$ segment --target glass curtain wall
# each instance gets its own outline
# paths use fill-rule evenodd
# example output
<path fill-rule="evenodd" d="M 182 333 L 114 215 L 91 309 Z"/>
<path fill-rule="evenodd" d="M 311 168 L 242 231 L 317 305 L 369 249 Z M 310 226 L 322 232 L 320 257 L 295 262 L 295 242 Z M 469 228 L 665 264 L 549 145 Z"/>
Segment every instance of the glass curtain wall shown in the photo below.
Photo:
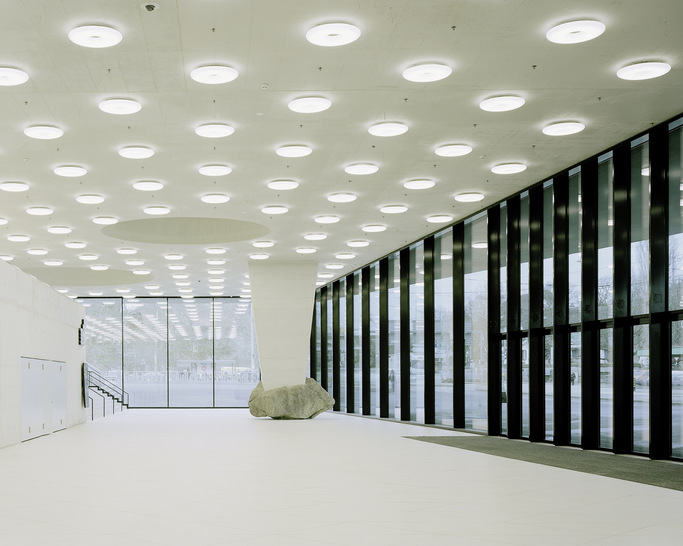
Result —
<path fill-rule="evenodd" d="M 89 299 L 87 300 L 78 300 L 83 306 L 86 312 L 84 335 L 86 350 L 86 359 L 89 365 L 104 377 L 119 387 L 123 387 L 122 363 L 123 359 L 122 299 Z"/>
<path fill-rule="evenodd" d="M 553 191 L 552 180 L 543 184 L 543 275 L 543 327 L 550 329 L 553 325 L 554 302 L 553 281 L 554 270 L 553 257 L 554 246 L 553 236 L 554 230 L 553 219 Z M 552 337 L 548 330 L 545 336 L 544 356 L 545 368 L 544 372 L 545 378 L 545 437 L 549 442 L 553 437 L 553 421 L 554 417 L 553 410 L 554 399 L 553 364 L 553 348 Z"/>
<path fill-rule="evenodd" d="M 670 278 L 669 287 L 669 309 L 674 310 L 683 310 L 683 141 L 682 130 L 679 126 L 669 134 L 669 274 Z M 677 320 L 672 324 L 671 339 L 671 353 L 670 360 L 671 388 L 672 456 L 683 459 L 683 329 L 681 321 Z"/>
<path fill-rule="evenodd" d="M 435 424 L 453 426 L 453 384 L 454 376 L 453 353 L 453 274 L 452 253 L 453 243 L 452 230 L 435 235 L 434 266 L 434 282 L 435 362 Z"/>
<path fill-rule="evenodd" d="M 569 198 L 568 207 L 569 229 L 568 237 L 569 249 L 569 322 L 574 325 L 580 325 L 581 319 L 582 280 L 581 261 L 581 182 L 580 169 L 576 169 L 569 177 Z M 570 335 L 570 381 L 571 403 L 570 407 L 571 429 L 571 443 L 576 444 L 581 444 L 581 334 L 575 332 Z"/>
<path fill-rule="evenodd" d="M 346 323 L 346 280 L 342 277 L 339 284 L 339 349 L 340 353 L 339 394 L 339 402 L 340 411 L 346 411 Z"/>
<path fill-rule="evenodd" d="M 354 363 L 354 401 L 355 407 L 348 410 L 358 413 L 362 413 L 362 281 L 360 271 L 354 274 L 354 284 L 353 297 L 354 303 L 353 307 L 354 311 Z"/>
<path fill-rule="evenodd" d="M 409 284 L 410 300 L 410 413 L 412 421 L 424 423 L 424 387 L 425 383 L 424 370 L 425 366 L 424 357 L 425 353 L 424 348 L 424 245 L 421 243 L 410 247 L 410 280 Z"/>
<path fill-rule="evenodd" d="M 507 208 L 504 202 L 500 206 L 500 225 L 499 229 L 500 249 L 500 330 L 502 334 L 507 332 L 508 309 L 507 294 Z M 508 413 L 507 372 L 508 374 L 507 359 L 507 339 L 501 339 L 501 433 L 505 435 L 508 433 L 507 421 Z"/>
<path fill-rule="evenodd" d="M 400 349 L 401 351 L 400 336 L 400 258 L 397 252 L 388 257 L 388 328 L 389 350 L 389 383 L 388 387 L 389 397 L 389 416 L 394 419 L 401 420 L 401 409 L 400 404 L 401 398 Z"/>
<path fill-rule="evenodd" d="M 520 219 L 519 224 L 520 240 L 519 244 L 520 254 L 520 328 L 528 337 L 529 321 L 529 198 L 528 192 L 523 192 L 520 197 Z M 521 364 L 522 376 L 521 380 L 522 390 L 522 437 L 528 438 L 530 434 L 530 415 L 529 396 L 530 390 L 529 355 L 529 338 L 525 336 L 522 340 L 522 355 Z"/>
<path fill-rule="evenodd" d="M 380 339 L 379 330 L 380 326 L 379 307 L 379 284 L 380 279 L 378 262 L 370 266 L 370 393 L 371 415 L 380 416 L 379 395 L 379 369 Z"/>

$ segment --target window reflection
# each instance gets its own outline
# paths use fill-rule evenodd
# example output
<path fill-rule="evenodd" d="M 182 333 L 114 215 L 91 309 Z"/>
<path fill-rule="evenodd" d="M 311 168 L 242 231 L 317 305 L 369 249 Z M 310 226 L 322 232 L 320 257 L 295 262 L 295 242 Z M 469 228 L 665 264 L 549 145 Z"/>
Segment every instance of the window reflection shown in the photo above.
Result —
<path fill-rule="evenodd" d="M 453 417 L 453 381 L 454 377 L 453 358 L 453 277 L 452 251 L 453 245 L 452 230 L 435 236 L 434 266 L 435 326 L 435 419 L 437 424 L 452 426 L 454 422 Z"/>

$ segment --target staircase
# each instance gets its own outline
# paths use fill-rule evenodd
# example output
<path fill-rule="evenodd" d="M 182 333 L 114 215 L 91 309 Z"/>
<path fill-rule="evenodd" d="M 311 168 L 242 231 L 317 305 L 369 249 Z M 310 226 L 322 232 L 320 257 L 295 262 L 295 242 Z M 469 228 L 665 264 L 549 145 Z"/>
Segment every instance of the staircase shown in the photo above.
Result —
<path fill-rule="evenodd" d="M 118 405 L 119 411 L 129 407 L 129 397 L 127 392 L 123 390 L 117 385 L 106 378 L 101 371 L 86 362 L 87 366 L 88 389 L 91 408 L 91 420 L 100 417 L 105 417 L 109 414 L 115 414 Z"/>

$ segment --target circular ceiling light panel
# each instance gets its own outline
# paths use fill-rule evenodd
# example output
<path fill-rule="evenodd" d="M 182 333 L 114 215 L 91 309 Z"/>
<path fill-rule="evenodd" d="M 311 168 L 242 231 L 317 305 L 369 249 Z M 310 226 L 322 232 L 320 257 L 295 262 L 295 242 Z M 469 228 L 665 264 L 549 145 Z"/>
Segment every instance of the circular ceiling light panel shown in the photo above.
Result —
<path fill-rule="evenodd" d="M 218 65 L 211 65 L 199 67 L 191 71 L 190 75 L 193 80 L 205 84 L 221 84 L 230 82 L 234 80 L 238 77 L 239 73 L 236 69 L 228 66 Z"/>
<path fill-rule="evenodd" d="M 51 226 L 47 228 L 47 231 L 52 234 L 57 234 L 59 235 L 68 234 L 72 232 L 72 228 L 65 226 Z"/>
<path fill-rule="evenodd" d="M 339 192 L 341 193 L 336 193 L 332 194 L 327 197 L 328 201 L 336 203 L 347 203 L 355 201 L 357 197 L 355 194 Z"/>
<path fill-rule="evenodd" d="M 304 239 L 311 241 L 316 241 L 325 240 L 327 237 L 327 235 L 323 233 L 310 233 L 305 235 L 304 234 Z"/>
<path fill-rule="evenodd" d="M 27 73 L 22 70 L 14 68 L 8 67 L 0 67 L 0 86 L 13 86 L 22 84 L 28 81 L 29 77 Z"/>
<path fill-rule="evenodd" d="M 79 195 L 76 197 L 76 201 L 82 204 L 99 204 L 104 202 L 105 198 L 99 195 L 83 194 L 85 195 Z"/>
<path fill-rule="evenodd" d="M 174 271 L 181 271 L 186 269 L 187 267 L 186 265 L 180 264 L 173 264 L 168 266 L 168 269 Z"/>
<path fill-rule="evenodd" d="M 212 248 L 208 248 L 204 251 L 208 254 L 213 255 L 221 255 L 226 253 L 228 249 L 222 248 L 214 247 Z"/>
<path fill-rule="evenodd" d="M 142 269 L 135 269 L 137 270 L 133 270 L 133 274 L 138 275 L 148 275 L 150 274 L 150 270 Z"/>
<path fill-rule="evenodd" d="M 332 224 L 337 223 L 341 220 L 339 216 L 329 215 L 321 215 L 314 218 L 314 222 L 321 224 Z"/>
<path fill-rule="evenodd" d="M 272 205 L 270 206 L 266 206 L 261 208 L 261 212 L 265 214 L 275 215 L 286 214 L 289 210 L 287 207 L 278 205 Z"/>
<path fill-rule="evenodd" d="M 158 181 L 146 180 L 138 181 L 133 184 L 133 188 L 139 191 L 147 191 L 147 192 L 160 190 L 164 188 L 164 184 Z"/>
<path fill-rule="evenodd" d="M 48 254 L 48 251 L 45 249 L 28 249 L 27 252 L 28 254 L 33 255 L 44 255 Z"/>
<path fill-rule="evenodd" d="M 312 149 L 310 147 L 302 145 L 287 145 L 281 147 L 276 150 L 277 155 L 282 157 L 293 158 L 304 157 L 309 155 L 312 153 Z"/>
<path fill-rule="evenodd" d="M 288 105 L 289 109 L 298 113 L 316 113 L 324 111 L 330 108 L 332 104 L 330 100 L 322 97 L 302 97 L 291 101 Z"/>
<path fill-rule="evenodd" d="M 99 109 L 106 113 L 117 115 L 127 115 L 139 112 L 142 108 L 141 103 L 131 99 L 108 99 L 99 103 Z"/>
<path fill-rule="evenodd" d="M 479 106 L 483 110 L 491 112 L 502 112 L 514 110 L 521 107 L 525 104 L 525 100 L 521 97 L 509 95 L 501 96 L 492 97 L 481 102 Z"/>
<path fill-rule="evenodd" d="M 550 136 L 564 136 L 578 133 L 584 130 L 586 126 L 582 123 L 573 121 L 564 121 L 550 124 L 542 129 L 543 133 Z"/>
<path fill-rule="evenodd" d="M 449 215 L 431 215 L 426 218 L 427 222 L 432 223 L 447 223 L 452 221 L 453 217 Z"/>
<path fill-rule="evenodd" d="M 133 248 L 120 248 L 116 250 L 117 253 L 121 255 L 132 255 L 137 254 L 138 250 Z"/>
<path fill-rule="evenodd" d="M 100 257 L 99 256 L 94 254 L 83 254 L 78 256 L 79 259 L 83 261 L 92 261 L 96 260 Z"/>
<path fill-rule="evenodd" d="M 226 124 L 213 123 L 211 124 L 206 124 L 199 126 L 195 129 L 195 133 L 201 137 L 210 138 L 221 138 L 229 136 L 234 133 L 234 128 Z"/>
<path fill-rule="evenodd" d="M 23 192 L 29 190 L 29 185 L 23 182 L 13 181 L 4 182 L 0 183 L 0 190 L 11 192 Z"/>
<path fill-rule="evenodd" d="M 88 172 L 84 167 L 72 165 L 64 165 L 56 167 L 53 171 L 56 175 L 64 177 L 69 177 L 71 178 L 84 176 Z"/>
<path fill-rule="evenodd" d="M 225 273 L 225 270 L 223 269 L 209 269 L 207 272 L 211 275 L 221 275 Z M 187 276 L 182 277 L 185 278 L 187 278 Z"/>
<path fill-rule="evenodd" d="M 169 207 L 157 205 L 147 206 L 147 207 L 143 208 L 143 212 L 147 214 L 156 216 L 169 214 L 171 211 Z"/>
<path fill-rule="evenodd" d="M 1 259 L 4 261 L 9 262 L 15 259 L 13 258 L 15 257 L 8 255 L 0 255 L 0 259 Z"/>
<path fill-rule="evenodd" d="M 258 253 L 257 254 L 253 254 L 249 255 L 250 258 L 256 260 L 265 260 L 269 258 L 270 257 L 268 254 Z M 243 296 L 241 297 L 245 297 L 247 296 Z"/>
<path fill-rule="evenodd" d="M 361 240 L 355 240 L 351 241 L 348 241 L 346 245 L 352 248 L 362 248 L 366 247 L 370 245 L 369 241 Z"/>
<path fill-rule="evenodd" d="M 86 248 L 87 245 L 85 243 L 76 241 L 69 241 L 64 244 L 65 248 L 76 249 L 81 249 Z"/>
<path fill-rule="evenodd" d="M 408 126 L 399 122 L 381 122 L 383 123 L 378 123 L 369 127 L 368 132 L 374 136 L 387 137 L 397 136 L 406 133 L 408 130 Z"/>
<path fill-rule="evenodd" d="M 218 164 L 214 165 L 206 165 L 199 168 L 198 171 L 201 175 L 212 177 L 229 175 L 232 171 L 232 168 L 226 165 L 221 165 Z"/>
<path fill-rule="evenodd" d="M 348 252 L 342 252 L 344 253 L 339 253 L 335 255 L 336 260 L 337 259 L 346 260 L 355 258 L 356 256 L 355 254 Z"/>
<path fill-rule="evenodd" d="M 337 270 L 345 268 L 343 264 L 331 263 L 329 264 L 325 264 L 325 268 L 332 270 Z"/>
<path fill-rule="evenodd" d="M 376 173 L 379 169 L 379 167 L 373 164 L 367 163 L 357 163 L 348 166 L 344 169 L 346 173 L 353 175 L 367 175 Z"/>
<path fill-rule="evenodd" d="M 361 34 L 360 28 L 347 23 L 339 23 L 337 22 L 318 25 L 310 29 L 306 34 L 306 38 L 311 44 L 328 47 L 332 47 L 346 45 L 353 42 L 359 38 Z"/>
<path fill-rule="evenodd" d="M 291 190 L 295 189 L 299 187 L 299 183 L 293 180 L 280 179 L 282 180 L 276 180 L 272 181 L 267 184 L 268 188 L 275 190 L 283 190 L 281 191 Z"/>
<path fill-rule="evenodd" d="M 383 225 L 379 225 L 373 224 L 375 225 L 366 225 L 361 228 L 363 232 L 370 233 L 376 233 L 383 232 L 387 230 L 387 227 Z"/>
<path fill-rule="evenodd" d="M 388 205 L 380 207 L 380 212 L 387 214 L 398 214 L 406 212 L 408 209 L 408 207 L 401 205 Z"/>
<path fill-rule="evenodd" d="M 434 63 L 426 63 L 413 66 L 403 71 L 403 77 L 409 81 L 422 83 L 423 82 L 432 82 L 444 79 L 451 75 L 452 69 L 446 65 Z"/>
<path fill-rule="evenodd" d="M 46 216 L 51 214 L 55 211 L 52 208 L 43 206 L 36 206 L 34 207 L 30 207 L 26 209 L 26 212 L 31 215 L 38 216 Z"/>
<path fill-rule="evenodd" d="M 13 234 L 6 237 L 8 241 L 13 242 L 26 242 L 30 241 L 30 237 L 26 235 L 18 234 Z"/>
<path fill-rule="evenodd" d="M 118 152 L 121 157 L 132 159 L 145 159 L 153 156 L 155 152 L 151 149 L 147 147 L 141 146 L 129 146 L 127 147 L 121 148 Z"/>
<path fill-rule="evenodd" d="M 274 246 L 274 243 L 270 241 L 256 241 L 252 243 L 252 247 L 253 246 L 257 248 L 269 248 Z"/>
<path fill-rule="evenodd" d="M 92 221 L 96 224 L 101 225 L 113 225 L 117 223 L 118 223 L 118 219 L 113 217 L 103 216 L 99 217 L 95 217 Z"/>
<path fill-rule="evenodd" d="M 546 34 L 546 38 L 553 43 L 564 44 L 572 44 L 579 43 L 591 40 L 603 34 L 606 28 L 604 24 L 598 21 L 592 20 L 578 20 L 560 24 L 550 29 Z"/>
<path fill-rule="evenodd" d="M 96 271 L 105 271 L 109 269 L 109 266 L 102 264 L 95 264 L 91 266 L 90 265 L 90 269 Z"/>
<path fill-rule="evenodd" d="M 0 225 L 4 225 L 8 224 L 8 220 L 6 218 L 0 217 Z"/>
<path fill-rule="evenodd" d="M 516 174 L 522 172 L 527 168 L 525 164 L 519 163 L 506 163 L 497 165 L 490 169 L 492 173 L 499 174 Z"/>
<path fill-rule="evenodd" d="M 431 188 L 435 186 L 435 182 L 433 180 L 425 179 L 414 179 L 416 180 L 411 180 L 404 183 L 403 185 L 406 189 L 417 190 L 427 189 Z"/>
<path fill-rule="evenodd" d="M 227 262 L 225 260 L 221 259 L 210 259 L 205 262 L 209 265 L 215 266 L 216 265 L 223 265 Z"/>
<path fill-rule="evenodd" d="M 435 153 L 442 157 L 457 157 L 466 155 L 472 152 L 472 147 L 468 145 L 462 144 L 450 144 L 448 145 L 444 145 L 436 148 Z"/>
<path fill-rule="evenodd" d="M 131 266 L 141 266 L 145 264 L 144 260 L 136 259 L 125 260 L 125 264 Z"/>
<path fill-rule="evenodd" d="M 622 79 L 627 80 L 643 80 L 655 78 L 664 75 L 670 71 L 672 66 L 667 63 L 656 61 L 645 61 L 631 64 L 622 68 L 617 71 L 617 76 Z"/>
<path fill-rule="evenodd" d="M 74 43 L 81 46 L 91 48 L 104 48 L 114 46 L 121 42 L 122 38 L 122 34 L 117 30 L 111 27 L 96 25 L 88 25 L 75 28 L 69 32 L 68 37 Z"/>
<path fill-rule="evenodd" d="M 184 258 L 185 257 L 181 254 L 176 254 L 170 253 L 172 254 L 165 254 L 164 257 L 167 260 L 180 260 Z"/>
<path fill-rule="evenodd" d="M 38 125 L 27 127 L 24 131 L 25 135 L 31 138 L 42 140 L 48 140 L 55 139 L 60 137 L 64 134 L 63 130 L 54 126 Z"/>
<path fill-rule="evenodd" d="M 44 265 L 52 267 L 62 266 L 64 262 L 61 260 L 44 260 L 43 263 Z"/>
<path fill-rule="evenodd" d="M 317 249 L 310 247 L 301 247 L 296 249 L 296 252 L 300 254 L 312 254 L 317 252 Z"/>
<path fill-rule="evenodd" d="M 224 194 L 206 194 L 201 197 L 201 201 L 205 203 L 212 204 L 222 204 L 230 201 L 230 197 Z"/>
<path fill-rule="evenodd" d="M 484 199 L 484 195 L 480 193 L 476 192 L 465 192 L 467 193 L 462 193 L 455 196 L 454 199 L 459 202 L 476 202 L 480 201 Z"/>

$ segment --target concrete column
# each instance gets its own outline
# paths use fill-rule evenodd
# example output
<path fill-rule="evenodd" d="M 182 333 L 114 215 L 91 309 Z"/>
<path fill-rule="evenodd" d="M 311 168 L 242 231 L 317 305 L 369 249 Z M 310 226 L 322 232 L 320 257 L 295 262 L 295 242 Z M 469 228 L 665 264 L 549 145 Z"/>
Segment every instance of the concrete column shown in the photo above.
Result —
<path fill-rule="evenodd" d="M 317 262 L 309 261 L 296 261 L 290 262 L 269 260 L 261 262 L 249 262 L 249 270 L 253 311 L 262 379 L 265 391 L 284 386 L 303 385 L 308 374 L 311 326 L 314 307 L 317 269 Z"/>

